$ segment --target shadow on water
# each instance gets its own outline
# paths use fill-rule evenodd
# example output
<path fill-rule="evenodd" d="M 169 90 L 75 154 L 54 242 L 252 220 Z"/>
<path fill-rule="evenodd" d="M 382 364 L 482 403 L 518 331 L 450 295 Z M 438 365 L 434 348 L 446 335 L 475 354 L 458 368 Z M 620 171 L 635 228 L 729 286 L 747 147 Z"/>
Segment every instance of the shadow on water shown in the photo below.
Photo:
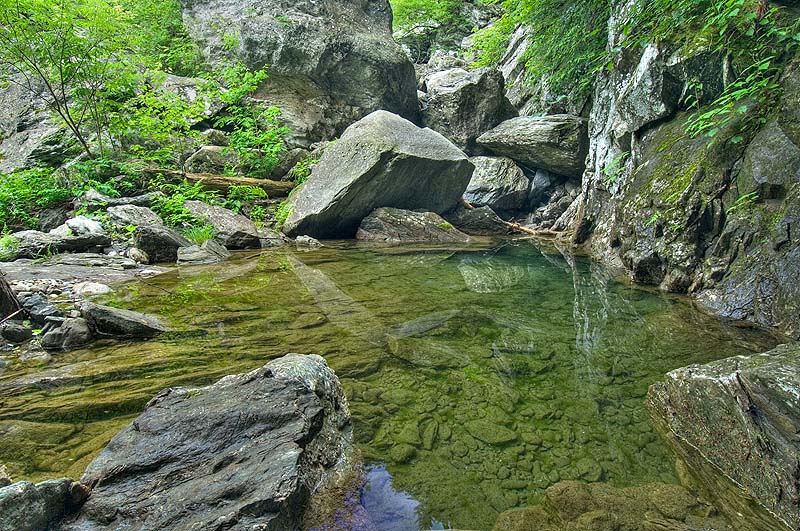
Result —
<path fill-rule="evenodd" d="M 166 386 L 207 384 L 228 373 L 245 372 L 289 351 L 323 354 L 341 379 L 351 404 L 357 442 L 367 461 L 367 484 L 358 503 L 377 530 L 398 531 L 441 528 L 490 529 L 500 511 L 540 501 L 545 488 L 561 480 L 603 481 L 619 486 L 676 481 L 671 458 L 652 429 L 643 404 L 648 386 L 672 368 L 770 348 L 775 340 L 758 332 L 735 329 L 700 313 L 680 300 L 613 281 L 603 268 L 550 247 L 524 242 L 490 249 L 378 249 L 338 245 L 302 253 L 276 249 L 219 265 L 188 268 L 122 287 L 108 303 L 165 317 L 180 333 L 147 343 L 96 343 L 91 349 L 57 355 L 46 365 L 15 363 L 0 374 L 0 458 L 16 477 L 37 480 L 66 475 L 77 476 L 116 431 L 136 415 L 153 394 Z"/>

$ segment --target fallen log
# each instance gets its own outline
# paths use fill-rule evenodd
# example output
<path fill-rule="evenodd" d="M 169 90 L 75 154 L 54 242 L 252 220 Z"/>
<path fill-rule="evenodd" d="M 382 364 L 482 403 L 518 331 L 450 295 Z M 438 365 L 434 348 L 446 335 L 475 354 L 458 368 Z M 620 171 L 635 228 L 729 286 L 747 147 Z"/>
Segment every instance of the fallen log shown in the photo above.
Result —
<path fill-rule="evenodd" d="M 255 186 L 265 191 L 270 198 L 282 197 L 286 197 L 294 187 L 294 182 L 276 181 L 264 179 L 257 179 L 245 177 L 233 177 L 221 175 L 204 173 L 191 173 L 174 170 L 152 169 L 147 171 L 152 174 L 159 174 L 168 179 L 177 180 L 185 179 L 190 182 L 201 182 L 204 188 L 226 194 L 231 186 Z"/>

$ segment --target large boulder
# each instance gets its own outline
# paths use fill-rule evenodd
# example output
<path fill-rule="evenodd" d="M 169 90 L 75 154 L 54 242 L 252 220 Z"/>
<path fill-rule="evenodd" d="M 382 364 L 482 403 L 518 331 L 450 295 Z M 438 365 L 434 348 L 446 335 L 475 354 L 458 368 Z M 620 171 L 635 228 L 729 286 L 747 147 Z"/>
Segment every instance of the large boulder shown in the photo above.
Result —
<path fill-rule="evenodd" d="M 352 427 L 345 395 L 337 377 L 320 356 L 290 354 L 250 373 L 226 377 L 209 387 L 165 389 L 150 401 L 142 415 L 117 435 L 87 469 L 82 480 L 94 490 L 75 521 L 62 525 L 62 531 L 87 531 L 129 529 L 160 531 L 182 529 L 225 530 L 281 529 L 290 530 L 303 529 L 303 513 L 310 496 L 352 451 Z"/>
<path fill-rule="evenodd" d="M 82 318 L 70 318 L 65 320 L 59 326 L 44 333 L 41 339 L 41 347 L 47 350 L 57 350 L 66 351 L 81 347 L 89 343 L 92 339 L 92 334 L 88 322 Z"/>
<path fill-rule="evenodd" d="M 464 199 L 469 203 L 475 206 L 488 206 L 495 210 L 505 211 L 522 209 L 527 201 L 531 182 L 512 159 L 501 157 L 474 157 L 469 160 L 474 164 L 475 168 L 472 178 L 464 194 Z"/>
<path fill-rule="evenodd" d="M 759 530 L 800 529 L 800 508 L 797 503 L 799 492 L 797 479 L 800 454 L 797 437 L 800 420 L 800 346 L 785 345 L 766 353 L 725 359 L 701 366 L 692 366 L 670 372 L 664 381 L 651 386 L 648 396 L 648 406 L 656 426 L 687 465 L 689 470 L 716 503 L 739 529 Z"/>
<path fill-rule="evenodd" d="M 204 53 L 211 62 L 231 60 L 231 54 L 253 70 L 269 65 L 269 78 L 255 95 L 282 109 L 282 117 L 290 126 L 298 142 L 307 145 L 314 141 L 336 137 L 350 124 L 374 110 L 385 109 L 414 120 L 418 118 L 415 75 L 411 62 L 391 37 L 392 12 L 388 1 L 343 0 L 336 2 L 311 2 L 296 0 L 264 0 L 255 8 L 245 0 L 182 0 L 183 20 L 190 34 L 199 42 Z"/>
<path fill-rule="evenodd" d="M 489 68 L 471 71 L 458 68 L 431 75 L 426 82 L 428 91 L 423 110 L 423 119 L 426 126 L 442 134 L 463 150 L 471 154 L 480 149 L 476 143 L 477 138 L 503 121 L 517 114 L 506 97 L 503 75 L 495 69 Z"/>
<path fill-rule="evenodd" d="M 350 127 L 337 142 L 327 148 L 320 162 L 314 167 L 311 177 L 292 197 L 292 212 L 283 227 L 284 232 L 291 237 L 306 235 L 318 238 L 349 238 L 354 236 L 362 220 L 375 209 L 386 206 L 412 210 L 420 209 L 440 214 L 454 207 L 460 199 L 470 179 L 473 168 L 466 155 L 440 134 L 428 129 L 422 129 L 394 114 L 384 111 L 376 111 Z"/>
<path fill-rule="evenodd" d="M 167 331 L 166 326 L 155 317 L 128 310 L 120 309 L 87 302 L 83 302 L 80 309 L 83 316 L 93 331 L 99 336 L 123 338 L 151 338 Z"/>
<path fill-rule="evenodd" d="M 210 146 L 203 146 L 199 149 L 187 159 L 184 165 L 187 172 L 198 173 L 225 174 L 227 169 L 236 167 L 238 160 L 236 155 L 231 149 L 226 147 L 209 145 Z"/>
<path fill-rule="evenodd" d="M 149 208 L 130 204 L 108 207 L 107 212 L 112 223 L 119 226 L 131 226 L 135 227 L 151 225 L 163 225 L 163 221 L 159 215 Z"/>
<path fill-rule="evenodd" d="M 136 248 L 144 252 L 148 258 L 149 263 L 176 262 L 178 255 L 178 249 L 182 247 L 191 247 L 191 242 L 175 230 L 159 225 L 139 226 L 134 233 L 133 239 Z"/>
<path fill-rule="evenodd" d="M 532 169 L 542 169 L 571 178 L 580 178 L 585 168 L 585 161 L 588 150 L 588 141 L 586 120 L 578 116 L 563 114 L 538 117 L 519 117 L 508 120 L 478 138 L 478 143 L 496 153 L 510 158 Z"/>
<path fill-rule="evenodd" d="M 61 252 L 87 252 L 97 250 L 101 250 L 112 243 L 111 238 L 104 234 L 92 233 L 77 235 L 64 235 L 44 233 L 32 230 L 16 232 L 11 235 L 13 244 L 12 251 L 7 257 L 8 261 L 19 258 L 36 258 Z"/>
<path fill-rule="evenodd" d="M 64 516 L 77 510 L 86 499 L 88 495 L 88 489 L 84 486 L 67 478 L 47 481 L 37 484 L 25 481 L 11 484 L 0 489 L 0 529 L 11 531 L 40 531 L 52 529 Z"/>
<path fill-rule="evenodd" d="M 430 212 L 417 212 L 387 207 L 376 210 L 363 220 L 356 235 L 356 239 L 364 241 L 396 243 L 407 242 L 445 243 L 468 243 L 470 238 L 438 215 Z"/>
<path fill-rule="evenodd" d="M 261 237 L 258 229 L 252 220 L 242 215 L 225 208 L 216 205 L 212 205 L 199 201 L 186 201 L 183 206 L 194 216 L 212 226 L 216 233 L 215 238 L 228 249 L 246 249 L 261 248 Z"/>

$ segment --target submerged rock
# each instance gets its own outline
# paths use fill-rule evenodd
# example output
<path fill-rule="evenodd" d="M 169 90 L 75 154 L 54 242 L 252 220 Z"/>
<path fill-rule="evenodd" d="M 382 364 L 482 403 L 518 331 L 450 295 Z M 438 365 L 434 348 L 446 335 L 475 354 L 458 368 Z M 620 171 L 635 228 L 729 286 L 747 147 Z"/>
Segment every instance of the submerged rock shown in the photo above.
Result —
<path fill-rule="evenodd" d="M 93 330 L 100 336 L 106 336 L 122 338 L 151 338 L 167 331 L 167 327 L 155 317 L 131 311 L 96 304 L 85 301 L 81 306 L 81 312 Z"/>
<path fill-rule="evenodd" d="M 417 212 L 385 207 L 376 210 L 363 220 L 355 238 L 363 241 L 396 243 L 409 242 L 447 243 L 468 243 L 471 239 L 465 234 L 436 214 L 429 212 Z"/>
<path fill-rule="evenodd" d="M 476 207 L 488 206 L 497 211 L 510 210 L 519 210 L 525 206 L 531 185 L 530 181 L 512 159 L 501 157 L 474 157 L 469 160 L 474 164 L 475 170 L 464 195 L 466 201 Z"/>
<path fill-rule="evenodd" d="M 800 451 L 797 444 L 797 434 L 800 423 L 800 346 L 784 345 L 766 353 L 729 358 L 703 365 L 679 369 L 668 374 L 665 381 L 652 386 L 648 394 L 648 406 L 657 428 L 688 466 L 690 472 L 724 513 L 741 528 L 756 530 L 797 529 L 800 525 L 800 510 L 796 502 L 800 493 L 797 480 Z"/>
<path fill-rule="evenodd" d="M 508 120 L 478 138 L 478 143 L 500 155 L 506 156 L 532 169 L 542 169 L 571 178 L 580 178 L 583 172 L 588 151 L 588 138 L 586 128 L 586 120 L 577 116 L 563 114 L 540 117 L 521 117 Z"/>
<path fill-rule="evenodd" d="M 0 488 L 0 529 L 11 531 L 39 531 L 51 529 L 66 515 L 75 511 L 81 506 L 88 496 L 88 490 L 85 486 L 70 479 L 51 480 L 36 484 L 29 482 L 19 482 Z"/>
<path fill-rule="evenodd" d="M 198 265 L 218 263 L 225 260 L 231 256 L 231 253 L 221 244 L 213 240 L 207 240 L 201 245 L 194 245 L 190 247 L 183 247 L 178 249 L 177 263 L 184 265 Z"/>
<path fill-rule="evenodd" d="M 469 181 L 473 168 L 465 154 L 441 135 L 429 129 L 421 129 L 403 118 L 385 111 L 377 111 L 351 126 L 337 142 L 327 148 L 321 160 L 314 168 L 311 177 L 292 197 L 293 209 L 282 230 L 290 237 L 305 235 L 323 239 L 353 237 L 361 221 L 374 210 L 384 206 L 408 209 L 419 209 L 442 213 L 454 207 L 462 195 Z"/>
<path fill-rule="evenodd" d="M 143 414 L 117 435 L 87 469 L 82 481 L 94 488 L 78 517 L 60 528 L 64 531 L 114 530 L 128 528 L 162 531 L 178 529 L 202 529 L 206 530 L 301 529 L 304 509 L 311 495 L 353 450 L 350 415 L 342 387 L 335 375 L 320 356 L 289 354 L 250 373 L 226 377 L 209 387 L 165 389 L 150 401 Z"/>
<path fill-rule="evenodd" d="M 0 465 L 0 488 L 10 485 L 12 482 L 12 480 L 5 465 Z"/>

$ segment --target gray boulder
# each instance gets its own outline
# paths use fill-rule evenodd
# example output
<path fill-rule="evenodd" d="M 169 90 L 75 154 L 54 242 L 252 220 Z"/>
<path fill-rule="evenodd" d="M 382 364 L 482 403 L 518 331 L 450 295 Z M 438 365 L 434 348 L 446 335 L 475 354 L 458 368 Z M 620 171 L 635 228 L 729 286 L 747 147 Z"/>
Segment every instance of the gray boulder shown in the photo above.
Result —
<path fill-rule="evenodd" d="M 41 339 L 41 346 L 46 350 L 68 351 L 88 344 L 92 339 L 92 334 L 88 322 L 82 318 L 70 318 L 65 320 L 60 326 L 49 331 L 44 334 Z"/>
<path fill-rule="evenodd" d="M 211 145 L 200 148 L 186 160 L 185 165 L 186 172 L 199 173 L 224 174 L 227 168 L 231 168 L 237 165 L 238 159 L 235 154 L 228 148 L 220 146 Z"/>
<path fill-rule="evenodd" d="M 154 317 L 136 312 L 96 304 L 84 301 L 79 309 L 93 331 L 99 336 L 122 338 L 151 338 L 166 332 L 167 328 L 161 321 Z"/>
<path fill-rule="evenodd" d="M 377 208 L 387 206 L 406 209 L 419 209 L 440 213 L 447 211 L 457 204 L 469 182 L 473 168 L 465 154 L 441 135 L 429 129 L 421 129 L 405 119 L 385 111 L 377 111 L 351 126 L 337 142 L 327 148 L 321 160 L 314 168 L 310 179 L 294 193 L 291 200 L 293 209 L 283 228 L 284 233 L 291 237 L 306 235 L 322 239 L 353 237 L 362 219 Z"/>
<path fill-rule="evenodd" d="M 10 236 L 16 241 L 12 255 L 8 257 L 9 261 L 19 258 L 36 258 L 46 255 L 62 252 L 89 252 L 99 250 L 111 244 L 112 240 L 105 234 L 64 235 L 50 234 L 31 230 L 14 233 Z"/>
<path fill-rule="evenodd" d="M 423 112 L 423 119 L 426 126 L 440 133 L 461 149 L 469 153 L 483 151 L 476 143 L 477 138 L 503 121 L 517 115 L 506 96 L 503 75 L 493 67 L 470 71 L 459 68 L 436 73 L 429 77 L 426 83 L 428 92 Z"/>
<path fill-rule="evenodd" d="M 149 208 L 130 204 L 110 207 L 107 210 L 111 222 L 119 226 L 131 226 L 164 225 L 161 217 Z"/>
<path fill-rule="evenodd" d="M 76 519 L 62 526 L 62 531 L 87 531 L 133 529 L 156 531 L 191 529 L 240 531 L 258 529 L 301 530 L 303 515 L 310 496 L 352 451 L 352 427 L 345 395 L 335 374 L 320 356 L 289 354 L 250 373 L 226 377 L 209 387 L 165 389 L 150 401 L 142 415 L 117 435 L 87 469 L 82 480 L 93 488 L 92 495 Z"/>
<path fill-rule="evenodd" d="M 261 234 L 252 220 L 223 207 L 212 205 L 199 201 L 186 201 L 183 206 L 194 216 L 212 226 L 216 232 L 215 238 L 228 249 L 248 249 L 261 248 Z"/>
<path fill-rule="evenodd" d="M 33 337 L 33 330 L 19 321 L 8 321 L 0 325 L 0 337 L 12 344 L 22 344 L 29 340 Z"/>
<path fill-rule="evenodd" d="M 461 231 L 469 235 L 483 236 L 504 235 L 511 233 L 512 231 L 508 224 L 504 221 L 488 206 L 470 209 L 460 206 L 458 208 L 448 213 L 444 214 L 444 218 Z"/>
<path fill-rule="evenodd" d="M 796 345 L 785 345 L 767 353 L 728 358 L 701 366 L 693 366 L 670 372 L 664 381 L 651 386 L 648 395 L 648 407 L 657 428 L 688 467 L 689 471 L 707 490 L 706 494 L 729 518 L 737 529 L 767 530 L 800 528 L 800 508 L 795 502 L 798 490 L 797 474 L 800 451 L 797 442 L 797 427 L 800 422 L 800 348 Z"/>
<path fill-rule="evenodd" d="M 22 300 L 22 306 L 26 313 L 30 316 L 31 320 L 42 325 L 48 317 L 60 317 L 64 315 L 60 309 L 49 301 L 46 297 L 37 293 L 27 297 Z"/>
<path fill-rule="evenodd" d="M 149 263 L 176 262 L 178 254 L 178 249 L 182 247 L 190 247 L 192 243 L 176 231 L 163 226 L 148 225 L 150 226 L 140 226 L 135 230 L 133 240 L 136 248 L 144 252 L 148 259 Z"/>
<path fill-rule="evenodd" d="M 399 243 L 408 242 L 445 243 L 466 243 L 470 241 L 469 237 L 437 214 L 429 212 L 417 212 L 385 207 L 377 209 L 363 220 L 355 238 L 362 241 Z"/>
<path fill-rule="evenodd" d="M 777 120 L 773 120 L 758 132 L 747 148 L 740 171 L 736 179 L 740 195 L 756 192 L 759 199 L 766 200 L 783 199 L 791 186 L 800 183 L 800 147 L 795 142 L 800 139 L 800 135 L 794 133 L 790 127 L 786 127 Z M 798 138 L 793 139 L 793 132 Z"/>
<path fill-rule="evenodd" d="M 64 516 L 74 512 L 83 504 L 88 495 L 88 490 L 85 486 L 67 478 L 47 481 L 37 484 L 29 482 L 19 482 L 0 488 L 0 529 L 11 531 L 41 531 L 52 529 Z"/>
<path fill-rule="evenodd" d="M 296 0 L 264 0 L 254 9 L 249 2 L 242 0 L 182 0 L 183 20 L 189 32 L 201 45 L 203 52 L 211 62 L 231 60 L 233 55 L 253 70 L 269 65 L 269 77 L 255 96 L 283 109 L 282 120 L 289 124 L 298 142 L 307 145 L 316 140 L 336 137 L 350 124 L 376 109 L 385 109 L 413 120 L 419 118 L 413 65 L 391 36 L 392 13 L 388 1 L 366 2 L 362 0 L 344 0 L 336 2 L 311 2 Z M 236 36 L 235 50 L 230 50 L 230 36 Z"/>
<path fill-rule="evenodd" d="M 469 203 L 477 207 L 488 206 L 495 210 L 505 211 L 522 209 L 526 204 L 531 184 L 529 180 L 512 159 L 500 157 L 474 157 L 469 160 L 476 166 L 472 178 L 464 194 L 464 199 Z"/>
<path fill-rule="evenodd" d="M 588 141 L 586 120 L 577 116 L 563 114 L 538 117 L 519 117 L 508 120 L 478 138 L 478 143 L 500 155 L 506 156 L 532 169 L 542 169 L 571 178 L 580 178 L 585 167 L 585 161 L 588 150 Z"/>
<path fill-rule="evenodd" d="M 109 207 L 116 207 L 124 205 L 132 205 L 140 207 L 150 207 L 158 198 L 163 197 L 163 193 L 159 191 L 150 192 L 138 196 L 117 198 L 112 198 L 93 189 L 88 189 L 83 196 L 77 199 L 76 204 L 76 208 L 85 208 L 87 211 L 92 212 L 105 209 Z"/>
<path fill-rule="evenodd" d="M 82 216 L 76 216 L 76 217 L 66 220 L 65 224 L 73 235 L 104 235 L 105 231 L 102 226 L 98 221 Z"/>
<path fill-rule="evenodd" d="M 536 207 L 546 200 L 551 193 L 553 188 L 559 181 L 557 177 L 544 170 L 537 170 L 532 179 L 527 201 L 531 207 Z"/>
<path fill-rule="evenodd" d="M 201 245 L 195 245 L 178 249 L 177 263 L 184 265 L 199 265 L 217 263 L 224 261 L 231 256 L 231 253 L 221 244 L 213 240 L 207 240 Z"/>

